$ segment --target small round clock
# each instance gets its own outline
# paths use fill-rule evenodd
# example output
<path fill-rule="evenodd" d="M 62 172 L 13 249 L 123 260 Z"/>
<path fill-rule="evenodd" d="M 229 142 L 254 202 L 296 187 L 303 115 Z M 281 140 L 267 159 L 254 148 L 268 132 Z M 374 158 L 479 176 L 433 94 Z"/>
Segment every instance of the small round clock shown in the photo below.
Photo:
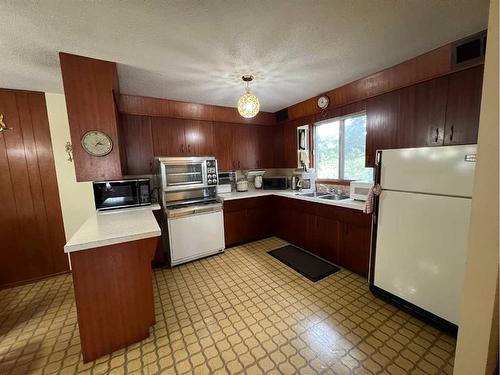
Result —
<path fill-rule="evenodd" d="M 329 97 L 325 95 L 323 95 L 319 97 L 317 101 L 317 104 L 320 109 L 325 109 L 328 107 L 329 103 Z"/>
<path fill-rule="evenodd" d="M 112 151 L 113 145 L 112 141 L 110 137 L 104 133 L 99 131 L 89 131 L 82 136 L 81 141 L 82 146 L 87 153 L 93 156 L 97 156 L 99 157 L 108 155 Z"/>

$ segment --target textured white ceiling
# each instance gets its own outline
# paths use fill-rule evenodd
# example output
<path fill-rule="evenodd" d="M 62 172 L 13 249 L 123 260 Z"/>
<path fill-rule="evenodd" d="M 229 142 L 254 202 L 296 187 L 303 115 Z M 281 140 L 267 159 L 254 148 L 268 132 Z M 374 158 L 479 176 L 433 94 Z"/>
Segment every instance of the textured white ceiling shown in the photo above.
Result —
<path fill-rule="evenodd" d="M 202 103 L 234 106 L 243 89 L 241 74 L 252 73 L 256 78 L 252 88 L 260 99 L 263 111 L 275 111 L 478 31 L 485 29 L 487 24 L 488 0 L 274 0 L 263 1 L 254 0 L 145 1 L 1 0 L 0 5 L 0 87 L 55 92 L 63 92 L 57 52 L 61 51 L 119 62 L 120 89 L 124 93 Z"/>

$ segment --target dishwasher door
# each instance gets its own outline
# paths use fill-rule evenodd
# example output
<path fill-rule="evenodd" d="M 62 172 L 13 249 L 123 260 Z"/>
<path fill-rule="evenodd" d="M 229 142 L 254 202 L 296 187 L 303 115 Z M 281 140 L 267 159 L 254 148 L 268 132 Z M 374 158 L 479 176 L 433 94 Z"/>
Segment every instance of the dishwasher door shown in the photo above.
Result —
<path fill-rule="evenodd" d="M 224 234 L 223 210 L 212 212 L 205 212 L 184 216 L 168 218 L 169 242 L 170 246 L 171 264 L 173 266 L 218 253 L 223 252 L 225 247 Z"/>

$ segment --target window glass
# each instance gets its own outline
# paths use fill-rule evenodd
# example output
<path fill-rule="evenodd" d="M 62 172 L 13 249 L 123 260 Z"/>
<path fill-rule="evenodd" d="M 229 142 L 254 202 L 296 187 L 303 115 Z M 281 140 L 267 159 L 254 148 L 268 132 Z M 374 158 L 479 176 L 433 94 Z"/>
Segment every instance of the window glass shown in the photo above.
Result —
<path fill-rule="evenodd" d="M 339 179 L 339 152 L 340 148 L 339 137 L 339 129 L 340 121 L 329 121 L 316 126 L 315 131 L 315 146 L 316 168 L 317 178 L 324 179 Z"/>
<path fill-rule="evenodd" d="M 365 168 L 365 157 L 366 135 L 366 115 L 345 118 L 344 123 L 344 169 L 343 178 L 350 180 L 372 180 L 372 168 Z"/>
<path fill-rule="evenodd" d="M 373 179 L 373 172 L 372 168 L 365 168 L 366 130 L 366 114 L 363 113 L 332 120 L 325 121 L 315 126 L 315 161 L 317 178 L 322 179 L 371 180 Z"/>

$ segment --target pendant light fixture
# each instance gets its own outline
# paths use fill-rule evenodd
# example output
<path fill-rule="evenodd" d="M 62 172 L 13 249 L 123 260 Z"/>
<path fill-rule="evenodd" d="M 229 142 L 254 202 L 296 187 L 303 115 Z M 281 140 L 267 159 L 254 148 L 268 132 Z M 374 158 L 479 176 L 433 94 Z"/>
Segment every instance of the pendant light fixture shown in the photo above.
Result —
<path fill-rule="evenodd" d="M 245 94 L 240 97 L 238 101 L 237 106 L 238 111 L 242 117 L 247 118 L 251 118 L 257 115 L 260 108 L 260 104 L 258 99 L 255 95 L 250 92 L 249 84 L 253 79 L 253 75 L 244 75 L 242 78 L 245 84 L 246 90 Z"/>

